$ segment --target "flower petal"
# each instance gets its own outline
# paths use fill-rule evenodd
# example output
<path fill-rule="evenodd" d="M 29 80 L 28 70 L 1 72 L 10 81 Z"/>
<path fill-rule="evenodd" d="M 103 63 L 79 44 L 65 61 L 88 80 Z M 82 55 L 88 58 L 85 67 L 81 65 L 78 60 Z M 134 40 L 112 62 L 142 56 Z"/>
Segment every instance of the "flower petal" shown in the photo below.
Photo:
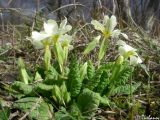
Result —
<path fill-rule="evenodd" d="M 119 54 L 123 56 L 126 52 L 125 48 L 122 46 L 121 45 L 118 49 Z"/>
<path fill-rule="evenodd" d="M 130 59 L 130 65 L 137 65 L 138 64 L 138 60 L 136 56 L 131 56 Z"/>
<path fill-rule="evenodd" d="M 112 39 L 113 38 L 117 38 L 121 33 L 121 31 L 119 30 L 114 30 L 111 34 Z"/>
<path fill-rule="evenodd" d="M 65 16 L 65 18 L 60 24 L 60 29 L 62 29 L 66 26 L 67 22 L 67 18 Z"/>
<path fill-rule="evenodd" d="M 137 56 L 133 55 L 135 56 L 131 56 L 130 59 L 130 64 L 133 65 L 141 64 L 142 62 L 142 61 L 138 55 Z"/>
<path fill-rule="evenodd" d="M 138 57 L 138 63 L 141 64 L 143 62 L 139 56 Z"/>
<path fill-rule="evenodd" d="M 100 30 L 103 34 L 105 32 L 105 28 L 104 28 L 103 24 L 102 24 L 96 20 L 92 20 L 91 23 L 91 24 L 95 26 L 93 27 L 97 30 Z"/>
<path fill-rule="evenodd" d="M 56 21 L 52 20 L 48 20 L 46 24 L 46 22 L 44 22 L 44 29 L 46 33 L 50 35 L 55 34 L 57 34 L 58 30 L 58 26 Z"/>
<path fill-rule="evenodd" d="M 113 14 L 110 19 L 110 24 L 109 22 L 110 26 L 109 24 L 109 29 L 108 29 L 110 32 L 113 31 L 117 24 L 117 20 L 115 16 Z"/>
<path fill-rule="evenodd" d="M 106 25 L 107 24 L 109 20 L 109 16 L 107 15 L 105 15 L 103 20 L 103 24 Z"/>
<path fill-rule="evenodd" d="M 136 51 L 136 49 L 135 49 L 129 45 L 127 45 L 127 44 L 123 46 L 126 52 L 132 51 Z"/>
<path fill-rule="evenodd" d="M 34 48 L 39 49 L 43 48 L 43 43 L 42 42 L 43 40 L 47 40 L 48 36 L 49 37 L 47 33 L 46 35 L 43 31 L 42 33 L 35 31 L 33 31 L 32 34 L 31 39 L 32 37 L 32 44 L 36 47 Z"/>
<path fill-rule="evenodd" d="M 32 34 L 31 39 L 32 37 L 33 41 L 40 41 L 47 38 L 49 36 L 47 34 L 38 32 L 37 31 L 33 31 Z"/>
<path fill-rule="evenodd" d="M 117 45 L 122 46 L 127 44 L 123 41 L 121 40 L 120 40 L 118 42 L 117 40 Z"/>
<path fill-rule="evenodd" d="M 65 18 L 61 23 L 59 29 L 60 34 L 64 34 L 72 29 L 72 26 L 71 25 L 67 25 L 67 18 L 65 16 Z"/>
<path fill-rule="evenodd" d="M 72 29 L 72 26 L 71 25 L 67 25 L 62 29 L 60 29 L 60 34 L 64 34 L 68 32 Z"/>

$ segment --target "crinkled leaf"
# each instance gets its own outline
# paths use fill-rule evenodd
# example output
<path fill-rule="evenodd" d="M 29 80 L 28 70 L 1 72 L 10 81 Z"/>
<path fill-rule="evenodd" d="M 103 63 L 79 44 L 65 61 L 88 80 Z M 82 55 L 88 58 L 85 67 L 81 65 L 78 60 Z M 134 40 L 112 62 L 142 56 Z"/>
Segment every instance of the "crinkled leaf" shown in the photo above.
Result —
<path fill-rule="evenodd" d="M 14 102 L 13 107 L 16 108 L 17 108 L 23 111 L 24 112 L 29 112 L 29 115 L 28 116 L 33 119 L 40 120 L 47 120 L 52 118 L 53 111 L 53 107 L 49 104 L 44 101 L 43 100 L 42 98 L 32 97 L 25 97 L 27 98 L 23 98 Z"/>
<path fill-rule="evenodd" d="M 53 90 L 53 85 L 49 85 L 42 83 L 38 83 L 35 85 L 35 89 L 34 89 L 36 93 L 42 94 L 42 95 L 46 97 L 50 97 L 51 96 L 52 88 Z"/>
<path fill-rule="evenodd" d="M 100 102 L 100 96 L 99 94 L 92 91 L 88 89 L 84 89 L 82 93 L 79 95 L 77 103 L 78 106 L 83 115 L 89 115 L 93 113 L 94 113 L 95 109 L 96 111 L 98 107 Z"/>
<path fill-rule="evenodd" d="M 105 106 L 110 106 L 110 100 L 105 96 L 101 97 L 100 98 L 100 104 L 104 105 Z"/>
<path fill-rule="evenodd" d="M 59 75 L 57 71 L 56 71 L 54 67 L 52 67 L 47 71 L 45 73 L 45 81 L 50 81 L 50 83 L 51 85 L 54 81 L 55 80 L 59 79 L 58 78 L 58 74 Z"/>
<path fill-rule="evenodd" d="M 86 85 L 86 87 L 90 89 L 90 90 L 94 90 L 98 85 L 100 81 L 101 76 L 103 72 L 103 70 L 104 69 L 100 68 L 97 70 L 96 71 L 93 77 L 92 76 L 92 80 L 91 78 Z"/>
<path fill-rule="evenodd" d="M 70 107 L 70 113 L 73 118 L 71 119 L 76 120 L 85 120 L 84 116 L 82 116 L 82 114 L 76 102 L 73 102 Z"/>
<path fill-rule="evenodd" d="M 105 90 L 106 87 L 109 83 L 109 72 L 105 71 L 104 70 L 101 76 L 100 81 L 98 84 L 97 89 L 96 87 L 96 92 L 100 93 L 102 95 L 104 90 Z"/>
<path fill-rule="evenodd" d="M 12 86 L 12 89 L 17 92 L 22 94 L 27 95 L 32 93 L 33 87 L 32 86 L 19 81 L 15 81 Z"/>
<path fill-rule="evenodd" d="M 86 63 L 88 63 L 87 66 L 87 76 L 89 80 L 92 79 L 93 75 L 94 77 L 95 71 L 95 67 L 93 65 L 92 61 L 90 60 Z"/>
<path fill-rule="evenodd" d="M 78 61 L 74 56 L 72 59 L 69 67 L 70 71 L 68 75 L 67 86 L 68 91 L 70 92 L 72 97 L 76 97 L 80 92 L 82 85 L 82 79 L 81 81 L 80 77 L 79 62 Z"/>
<path fill-rule="evenodd" d="M 137 82 L 139 83 L 136 83 L 131 86 L 128 84 L 119 86 L 111 90 L 110 95 L 116 95 L 114 94 L 120 95 L 124 94 L 128 95 L 136 91 L 137 89 L 141 84 L 141 82 Z"/>
<path fill-rule="evenodd" d="M 87 73 L 87 62 L 86 62 L 81 66 L 80 71 L 80 78 L 82 81 Z"/>
<path fill-rule="evenodd" d="M 71 113 L 68 113 L 66 109 L 63 107 L 61 107 L 59 111 L 55 113 L 55 120 L 76 120 L 69 114 Z"/>

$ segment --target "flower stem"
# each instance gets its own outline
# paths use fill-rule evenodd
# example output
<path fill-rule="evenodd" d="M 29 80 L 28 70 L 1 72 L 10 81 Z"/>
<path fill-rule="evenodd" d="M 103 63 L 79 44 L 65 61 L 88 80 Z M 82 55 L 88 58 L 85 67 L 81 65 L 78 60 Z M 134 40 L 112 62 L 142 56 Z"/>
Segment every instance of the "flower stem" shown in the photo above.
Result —
<path fill-rule="evenodd" d="M 50 48 L 48 44 L 46 44 L 45 47 L 44 61 L 46 71 L 48 71 L 51 65 L 51 62 L 50 64 L 51 60 L 51 53 Z"/>

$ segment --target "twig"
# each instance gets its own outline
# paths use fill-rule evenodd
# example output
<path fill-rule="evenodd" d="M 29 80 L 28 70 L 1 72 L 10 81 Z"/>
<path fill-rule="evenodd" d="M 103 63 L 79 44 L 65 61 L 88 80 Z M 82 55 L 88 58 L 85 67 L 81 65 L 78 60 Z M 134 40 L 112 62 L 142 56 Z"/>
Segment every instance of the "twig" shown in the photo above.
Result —
<path fill-rule="evenodd" d="M 84 5 L 80 4 L 70 4 L 66 5 L 65 5 L 61 7 L 60 7 L 57 9 L 51 12 L 52 13 L 56 12 L 64 8 L 72 6 L 81 6 L 86 7 Z"/>
<path fill-rule="evenodd" d="M 20 114 L 17 110 L 16 112 L 15 112 L 11 114 L 10 113 L 9 120 L 13 120 L 12 119 Z"/>

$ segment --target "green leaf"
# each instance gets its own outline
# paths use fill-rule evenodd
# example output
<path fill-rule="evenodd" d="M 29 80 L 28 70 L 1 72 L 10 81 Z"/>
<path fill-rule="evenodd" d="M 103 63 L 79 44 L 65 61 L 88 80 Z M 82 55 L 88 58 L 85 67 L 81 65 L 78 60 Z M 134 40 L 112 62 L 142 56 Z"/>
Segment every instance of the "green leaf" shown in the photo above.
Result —
<path fill-rule="evenodd" d="M 24 83 L 19 81 L 15 81 L 11 87 L 12 89 L 22 94 L 27 95 L 32 93 L 33 87 L 30 85 L 28 85 Z"/>
<path fill-rule="evenodd" d="M 73 102 L 70 107 L 70 113 L 74 118 L 76 120 L 83 120 L 83 117 L 81 112 L 77 104 L 78 103 Z"/>
<path fill-rule="evenodd" d="M 124 65 L 120 64 L 115 63 L 112 70 L 112 74 L 110 78 L 110 83 L 111 81 L 114 85 L 115 83 L 116 82 L 118 77 L 120 73 L 122 68 L 124 67 L 122 66 Z"/>
<path fill-rule="evenodd" d="M 19 58 L 18 60 L 18 64 L 20 75 L 20 77 L 21 81 L 22 81 L 26 84 L 28 84 L 28 82 L 30 79 L 30 78 L 25 68 L 25 66 L 24 62 L 22 58 Z"/>
<path fill-rule="evenodd" d="M 77 120 L 73 118 L 70 114 L 71 113 L 68 113 L 66 109 L 63 107 L 61 107 L 59 111 L 55 113 L 55 120 Z"/>
<path fill-rule="evenodd" d="M 27 69 L 22 68 L 21 70 L 20 68 L 21 80 L 26 84 L 28 84 L 28 82 L 30 78 L 26 70 Z"/>
<path fill-rule="evenodd" d="M 118 76 L 115 84 L 118 86 L 119 85 L 125 85 L 129 79 L 131 75 L 133 72 L 133 67 L 129 66 L 125 66 L 125 68 L 124 66 L 119 75 L 120 76 Z"/>
<path fill-rule="evenodd" d="M 110 95 L 116 95 L 114 94 L 120 95 L 124 94 L 128 95 L 136 91 L 137 89 L 141 84 L 141 82 L 137 82 L 139 83 L 136 83 L 130 86 L 130 84 L 122 85 L 115 88 L 111 90 Z"/>
<path fill-rule="evenodd" d="M 71 99 L 70 94 L 67 90 L 66 84 L 63 82 L 63 85 L 62 83 L 60 90 L 61 88 L 61 94 L 63 99 L 65 103 L 68 103 Z"/>
<path fill-rule="evenodd" d="M 101 76 L 103 72 L 103 69 L 101 68 L 99 68 L 95 73 L 94 77 L 88 81 L 88 84 L 87 82 L 86 87 L 90 89 L 90 90 L 94 90 L 94 88 L 96 88 L 100 81 Z"/>
<path fill-rule="evenodd" d="M 94 111 L 96 111 L 99 105 L 100 101 L 100 96 L 99 94 L 92 91 L 88 89 L 84 89 L 82 93 L 79 95 L 77 103 L 78 106 L 83 115 L 90 115 L 94 113 Z"/>
<path fill-rule="evenodd" d="M 99 42 L 101 36 L 98 36 L 94 38 L 92 42 L 90 42 L 86 48 L 83 53 L 85 56 L 87 54 L 94 49 Z"/>
<path fill-rule="evenodd" d="M 108 97 L 104 96 L 102 97 L 100 97 L 100 104 L 101 104 L 105 106 L 109 106 L 110 108 L 110 102 L 111 102 Z"/>
<path fill-rule="evenodd" d="M 35 75 L 34 81 L 35 79 L 35 81 L 39 81 L 43 80 L 41 76 L 38 71 L 37 71 Z"/>
<path fill-rule="evenodd" d="M 101 76 L 100 81 L 96 89 L 96 92 L 100 93 L 102 96 L 104 89 L 105 91 L 106 86 L 108 85 L 110 81 L 109 80 L 109 73 L 105 71 L 104 71 L 102 75 Z"/>
<path fill-rule="evenodd" d="M 87 73 L 87 62 L 86 62 L 81 66 L 80 71 L 80 79 L 83 81 L 84 78 Z"/>
<path fill-rule="evenodd" d="M 89 80 L 92 79 L 95 73 L 95 67 L 93 65 L 92 61 L 90 60 L 86 63 L 88 64 L 87 69 L 87 76 Z"/>
<path fill-rule="evenodd" d="M 46 71 L 45 72 L 45 81 L 48 80 L 52 80 L 50 81 L 55 82 L 53 81 L 58 79 L 58 75 L 59 75 L 57 71 L 56 71 L 54 67 L 51 67 L 50 70 Z"/>
<path fill-rule="evenodd" d="M 13 107 L 16 108 L 20 109 L 21 110 L 26 113 L 27 112 L 29 112 L 28 116 L 33 119 L 40 120 L 47 120 L 52 118 L 53 111 L 53 107 L 49 104 L 44 101 L 43 100 L 42 98 L 32 97 L 25 97 L 27 98 L 23 98 L 14 102 Z"/>
<path fill-rule="evenodd" d="M 34 91 L 44 96 L 45 97 L 49 97 L 53 94 L 51 94 L 53 87 L 53 85 L 49 85 L 42 83 L 37 83 L 35 87 Z"/>
<path fill-rule="evenodd" d="M 64 105 L 65 107 L 67 103 L 71 100 L 70 95 L 70 94 L 67 90 L 65 83 L 63 82 L 61 86 L 60 87 L 56 85 L 53 86 L 52 95 L 52 96 L 56 103 L 60 104 L 58 105 Z"/>
<path fill-rule="evenodd" d="M 77 59 L 73 57 L 72 59 L 69 67 L 70 71 L 68 75 L 67 86 L 68 91 L 70 92 L 72 97 L 76 97 L 80 92 L 82 85 L 82 80 L 80 79 L 80 75 L 79 64 Z"/>
<path fill-rule="evenodd" d="M 18 67 L 21 68 L 25 68 L 25 66 L 24 62 L 22 58 L 18 58 Z"/>
<path fill-rule="evenodd" d="M 61 92 L 60 88 L 56 85 L 54 85 L 52 91 L 52 96 L 56 103 L 60 104 L 64 104 L 63 103 L 61 96 Z"/>
<path fill-rule="evenodd" d="M 53 89 L 53 85 L 47 85 L 42 83 L 38 83 L 37 85 L 37 89 L 39 89 L 47 91 L 51 91 Z"/>

